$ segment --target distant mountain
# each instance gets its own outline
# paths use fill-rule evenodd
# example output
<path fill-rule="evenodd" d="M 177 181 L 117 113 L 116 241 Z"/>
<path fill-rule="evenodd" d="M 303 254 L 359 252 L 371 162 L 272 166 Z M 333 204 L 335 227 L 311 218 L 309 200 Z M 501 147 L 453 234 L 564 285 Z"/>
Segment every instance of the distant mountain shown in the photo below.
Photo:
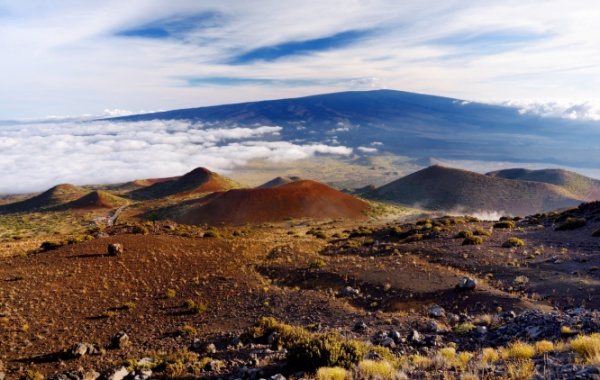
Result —
<path fill-rule="evenodd" d="M 52 208 L 80 198 L 89 193 L 90 191 L 74 185 L 68 184 L 60 184 L 34 197 L 21 201 L 0 206 L 0 214 L 27 212 L 39 210 L 44 210 Z"/>
<path fill-rule="evenodd" d="M 495 171 L 486 174 L 486 175 L 499 178 L 518 180 L 542 182 L 560 186 L 586 201 L 591 201 L 600 200 L 600 180 L 593 179 L 573 172 L 562 169 L 553 169 L 531 170 L 519 168 Z"/>
<path fill-rule="evenodd" d="M 301 180 L 301 178 L 296 176 L 279 176 L 257 187 L 258 188 L 265 188 L 279 186 L 291 183 L 297 181 Z"/>
<path fill-rule="evenodd" d="M 554 118 L 543 118 L 528 114 L 520 114 L 518 109 L 464 101 L 456 99 L 390 90 L 375 90 L 337 93 L 287 99 L 195 108 L 115 118 L 114 121 L 185 120 L 206 124 L 201 128 L 228 128 L 238 126 L 276 125 L 282 127 L 281 133 L 267 138 L 275 140 L 341 145 L 354 148 L 356 153 L 369 155 L 384 152 L 413 157 L 435 157 L 440 160 L 449 159 L 491 160 L 515 162 L 534 162 L 559 164 L 575 167 L 597 167 L 600 163 L 600 148 L 593 142 L 600 141 L 600 121 L 578 121 Z"/>
<path fill-rule="evenodd" d="M 197 195 L 243 187 L 242 185 L 228 178 L 219 175 L 204 168 L 197 168 L 192 171 L 180 177 L 175 177 L 172 179 L 158 179 L 148 180 L 148 182 L 155 182 L 149 186 L 135 190 L 129 193 L 129 196 L 134 199 L 143 200 L 162 198 L 170 196 L 176 196 L 181 197 L 193 195 Z"/>
<path fill-rule="evenodd" d="M 372 199 L 393 201 L 401 204 L 433 210 L 464 212 L 475 212 L 492 211 L 515 215 L 526 215 L 549 211 L 578 205 L 583 201 L 562 187 L 546 183 L 503 179 L 462 170 L 438 166 L 432 166 L 402 178 L 364 194 L 366 198 Z"/>
<path fill-rule="evenodd" d="M 177 222 L 196 225 L 209 224 L 218 224 L 241 225 L 247 223 L 257 223 L 281 221 L 292 218 L 336 219 L 334 218 L 364 219 L 368 216 L 364 213 L 371 207 L 368 203 L 336 190 L 318 182 L 307 180 L 301 180 L 294 182 L 274 187 L 249 189 L 238 189 L 211 194 L 204 199 L 202 204 L 190 208 L 181 215 L 174 218 Z"/>

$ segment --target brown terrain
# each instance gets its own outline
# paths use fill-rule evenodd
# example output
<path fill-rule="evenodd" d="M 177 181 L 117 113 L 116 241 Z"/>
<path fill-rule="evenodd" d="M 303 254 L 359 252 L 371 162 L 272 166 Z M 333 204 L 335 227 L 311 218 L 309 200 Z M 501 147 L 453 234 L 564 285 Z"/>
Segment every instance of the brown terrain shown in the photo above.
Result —
<path fill-rule="evenodd" d="M 374 220 L 378 207 L 314 181 L 302 180 L 269 188 L 221 190 L 208 194 L 195 189 L 230 185 L 230 180 L 200 168 L 177 179 L 150 184 L 146 194 L 163 195 L 162 199 L 133 202 L 102 191 L 92 192 L 72 186 L 58 186 L 41 195 L 0 207 L 0 223 L 25 223 L 29 210 L 42 210 L 34 223 L 57 223 L 66 215 L 89 216 L 89 207 L 108 217 L 129 201 L 113 227 L 104 222 L 71 224 L 71 232 L 24 237 L 4 236 L 0 250 L 0 375 L 10 379 L 49 377 L 55 379 L 116 379 L 111 370 L 144 378 L 142 368 L 150 368 L 155 378 L 260 379 L 279 374 L 294 378 L 313 378 L 318 367 L 343 366 L 356 378 L 515 379 L 586 379 L 600 374 L 600 362 L 578 344 L 583 338 L 600 347 L 600 319 L 600 270 L 600 202 L 591 202 L 565 210 L 487 221 L 468 216 L 423 216 L 411 219 Z M 176 221 L 158 217 L 166 210 L 184 212 Z M 112 340 L 121 330 L 129 339 L 119 344 Z M 542 188 L 564 194 L 560 187 L 544 183 Z M 266 316 L 289 326 L 266 319 L 254 328 L 249 327 Z M 531 354 L 522 354 L 520 345 L 531 347 Z M 508 180 L 484 176 L 501 185 Z M 531 181 L 513 180 L 529 189 Z M 150 213 L 156 221 L 143 220 Z M 475 288 L 462 288 L 471 281 Z"/>
<path fill-rule="evenodd" d="M 539 212 L 546 212 L 566 207 L 572 207 L 591 199 L 574 194 L 564 187 L 544 182 L 504 179 L 463 170 L 438 166 L 432 166 L 363 194 L 365 198 L 392 201 L 405 205 L 432 210 L 440 210 L 472 213 L 477 212 L 489 211 L 512 215 L 527 215 Z"/>
<path fill-rule="evenodd" d="M 302 180 L 274 187 L 250 189 L 238 189 L 215 193 L 205 198 L 205 203 L 187 210 L 184 214 L 175 218 L 178 222 L 195 225 L 209 224 L 216 225 L 222 224 L 235 225 L 242 225 L 248 223 L 259 223 L 304 218 L 325 219 L 332 218 L 365 219 L 367 210 L 371 207 L 367 202 L 360 200 L 314 181 Z"/>

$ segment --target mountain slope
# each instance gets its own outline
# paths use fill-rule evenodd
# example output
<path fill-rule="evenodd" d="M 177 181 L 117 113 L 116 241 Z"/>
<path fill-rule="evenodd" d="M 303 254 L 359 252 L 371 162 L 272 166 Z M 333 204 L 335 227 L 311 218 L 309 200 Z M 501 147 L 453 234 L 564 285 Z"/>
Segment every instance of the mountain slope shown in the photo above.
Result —
<path fill-rule="evenodd" d="M 365 194 L 366 198 L 375 199 L 390 200 L 403 204 L 421 207 L 426 209 L 464 212 L 493 211 L 516 215 L 526 215 L 578 205 L 582 201 L 565 189 L 558 186 L 539 182 L 519 181 L 497 178 L 467 171 L 438 166 L 432 166 L 397 180 Z"/>
<path fill-rule="evenodd" d="M 176 177 L 173 179 L 160 180 L 154 179 L 152 185 L 135 190 L 128 194 L 131 198 L 142 200 L 161 198 L 172 196 L 176 196 L 180 197 L 193 195 L 197 195 L 243 187 L 242 185 L 228 178 L 219 175 L 204 168 L 197 168 L 192 171 L 180 177 Z"/>
<path fill-rule="evenodd" d="M 257 187 L 258 188 L 265 188 L 279 186 L 291 183 L 297 181 L 301 180 L 301 178 L 296 176 L 279 176 Z"/>
<path fill-rule="evenodd" d="M 107 192 L 98 190 L 87 194 L 80 198 L 53 208 L 57 210 L 85 210 L 108 209 L 113 209 L 128 203 L 127 200 L 111 194 Z"/>
<path fill-rule="evenodd" d="M 31 211 L 47 209 L 78 199 L 91 192 L 90 191 L 74 185 L 68 184 L 60 184 L 36 196 L 22 201 L 0 206 L 0 213 L 8 213 L 31 212 Z"/>
<path fill-rule="evenodd" d="M 531 170 L 519 168 L 495 171 L 487 173 L 486 175 L 498 178 L 529 181 L 543 182 L 563 187 L 575 195 L 587 201 L 600 200 L 600 180 L 593 179 L 573 172 L 562 169 L 553 169 Z"/>
<path fill-rule="evenodd" d="M 257 223 L 279 221 L 289 218 L 303 218 L 328 219 L 340 218 L 357 219 L 366 219 L 365 212 L 371 207 L 368 203 L 317 182 L 308 180 L 301 180 L 295 182 L 275 187 L 250 189 L 239 189 L 211 194 L 205 200 L 204 204 L 193 207 L 174 219 L 181 223 L 200 225 L 205 223 L 239 225 L 247 223 Z"/>
<path fill-rule="evenodd" d="M 282 127 L 280 134 L 268 138 L 283 141 L 302 141 L 306 143 L 323 143 L 346 146 L 368 155 L 386 152 L 412 157 L 438 157 L 442 159 L 467 159 L 554 163 L 578 167 L 597 167 L 600 163 L 600 148 L 589 142 L 600 140 L 600 122 L 545 118 L 519 113 L 517 109 L 463 101 L 456 99 L 390 90 L 378 90 L 335 93 L 296 98 L 196 108 L 130 116 L 113 119 L 117 121 L 180 120 L 209 124 L 211 128 L 229 128 L 242 125 L 253 128 L 257 125 L 276 125 Z"/>

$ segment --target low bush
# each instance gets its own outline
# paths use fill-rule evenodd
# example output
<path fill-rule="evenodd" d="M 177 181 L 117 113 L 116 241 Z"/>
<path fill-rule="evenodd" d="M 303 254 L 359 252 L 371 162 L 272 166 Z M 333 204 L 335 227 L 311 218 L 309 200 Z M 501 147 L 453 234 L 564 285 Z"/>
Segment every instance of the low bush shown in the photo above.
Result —
<path fill-rule="evenodd" d="M 318 369 L 315 379 L 318 380 L 350 380 L 351 378 L 349 371 L 343 368 L 339 367 L 323 367 Z"/>
<path fill-rule="evenodd" d="M 555 231 L 563 231 L 574 230 L 582 227 L 586 225 L 587 221 L 583 218 L 580 218 L 568 217 L 564 222 L 555 228 Z"/>
<path fill-rule="evenodd" d="M 594 237 L 600 237 L 600 229 L 598 229 L 596 230 L 592 233 L 593 238 Z"/>
<path fill-rule="evenodd" d="M 394 360 L 393 356 L 388 349 L 381 347 L 374 347 L 369 343 L 353 340 L 347 340 L 334 333 L 311 333 L 303 328 L 286 325 L 278 322 L 273 318 L 262 318 L 244 332 L 241 337 L 242 341 L 257 340 L 265 341 L 273 332 L 277 333 L 273 343 L 273 347 L 281 347 L 287 349 L 287 360 L 290 370 L 300 370 L 313 373 L 322 367 L 340 367 L 348 369 L 360 362 L 369 351 L 375 351 L 384 358 Z"/>
<path fill-rule="evenodd" d="M 462 243 L 463 247 L 465 245 L 480 245 L 483 243 L 483 239 L 481 237 L 472 235 L 465 238 Z"/>
<path fill-rule="evenodd" d="M 504 220 L 502 221 L 496 222 L 493 226 L 494 228 L 503 229 L 511 229 L 515 228 L 516 225 L 515 225 L 514 221 Z"/>
<path fill-rule="evenodd" d="M 488 238 L 491 234 L 492 233 L 488 230 L 483 229 L 478 227 L 479 228 L 475 228 L 472 233 L 477 236 L 488 236 Z"/>
<path fill-rule="evenodd" d="M 454 236 L 457 238 L 466 238 L 474 235 L 473 234 L 471 231 L 467 230 L 463 230 L 459 232 Z"/>
<path fill-rule="evenodd" d="M 520 247 L 525 245 L 525 244 L 522 240 L 515 237 L 510 237 L 504 242 L 503 242 L 502 246 L 503 248 Z"/>

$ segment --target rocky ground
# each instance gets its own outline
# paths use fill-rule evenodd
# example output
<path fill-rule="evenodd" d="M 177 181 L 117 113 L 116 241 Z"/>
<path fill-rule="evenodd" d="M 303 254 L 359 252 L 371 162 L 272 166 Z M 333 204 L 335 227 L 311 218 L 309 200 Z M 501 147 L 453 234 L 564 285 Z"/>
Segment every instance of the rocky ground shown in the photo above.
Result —
<path fill-rule="evenodd" d="M 588 336 L 593 347 L 600 324 L 597 295 L 600 264 L 597 209 L 591 206 L 562 214 L 549 214 L 506 220 L 503 225 L 461 216 L 415 220 L 411 222 L 289 221 L 285 225 L 236 228 L 190 227 L 169 222 L 134 225 L 121 224 L 70 237 L 52 236 L 52 241 L 62 243 L 22 253 L 23 241 L 18 252 L 0 258 L 0 371 L 6 379 L 41 376 L 59 378 L 186 377 L 226 378 L 313 377 L 308 358 L 306 368 L 291 368 L 289 363 L 298 353 L 298 334 L 308 350 L 322 339 L 333 339 L 326 346 L 355 341 L 369 358 L 347 366 L 353 378 L 368 378 L 376 373 L 385 378 L 597 378 L 599 360 L 578 345 L 578 340 Z M 252 337 L 243 331 L 265 316 L 285 324 L 304 328 L 285 339 L 291 328 L 278 327 Z M 558 226 L 577 219 L 586 221 L 575 229 L 556 230 Z M 121 244 L 124 252 L 109 256 L 108 245 Z M 523 246 L 503 247 L 510 237 L 522 240 Z M 533 351 L 521 356 L 519 344 L 530 345 Z M 394 371 L 384 376 L 381 371 L 388 363 Z M 323 371 L 318 378 L 328 378 Z"/>

